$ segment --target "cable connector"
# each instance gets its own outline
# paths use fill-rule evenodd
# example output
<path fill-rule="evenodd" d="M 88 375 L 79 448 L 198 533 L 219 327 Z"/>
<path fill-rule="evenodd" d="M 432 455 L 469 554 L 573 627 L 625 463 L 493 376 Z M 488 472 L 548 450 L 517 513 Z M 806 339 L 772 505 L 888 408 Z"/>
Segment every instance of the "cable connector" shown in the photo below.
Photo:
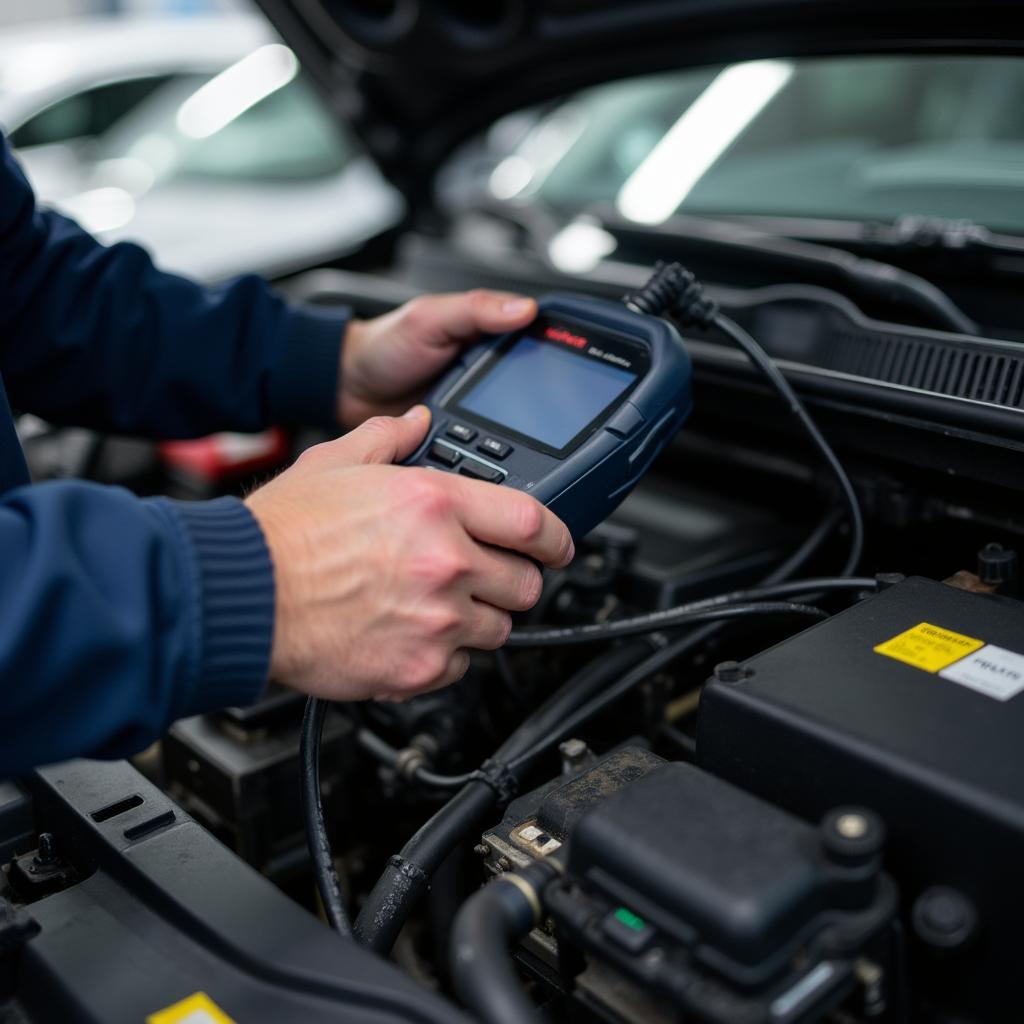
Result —
<path fill-rule="evenodd" d="M 677 262 L 667 263 L 658 261 L 651 276 L 642 288 L 623 297 L 623 302 L 631 310 L 653 316 L 670 316 L 683 327 L 692 326 L 707 328 L 718 314 L 718 304 L 706 295 L 702 286 L 693 273 Z"/>
<path fill-rule="evenodd" d="M 413 781 L 421 769 L 429 770 L 433 768 L 434 759 L 438 752 L 436 740 L 428 734 L 422 733 L 414 737 L 408 746 L 398 751 L 394 767 L 397 774 L 409 781 Z"/>
<path fill-rule="evenodd" d="M 480 767 L 475 777 L 485 782 L 494 790 L 499 803 L 503 806 L 509 803 L 519 793 L 519 780 L 506 763 L 493 758 L 487 758 Z"/>

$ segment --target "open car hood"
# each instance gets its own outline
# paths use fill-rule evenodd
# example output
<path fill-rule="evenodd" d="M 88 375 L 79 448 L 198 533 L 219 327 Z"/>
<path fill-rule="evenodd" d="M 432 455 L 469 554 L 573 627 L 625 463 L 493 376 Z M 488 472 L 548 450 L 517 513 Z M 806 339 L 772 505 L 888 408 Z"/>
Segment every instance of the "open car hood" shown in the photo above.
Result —
<path fill-rule="evenodd" d="M 630 75 L 685 66 L 772 57 L 891 52 L 1020 53 L 1024 48 L 1020 0 L 981 0 L 967 5 L 960 0 L 257 0 L 337 111 L 355 130 L 380 167 L 414 205 L 426 196 L 434 171 L 458 143 L 507 112 L 596 83 Z"/>

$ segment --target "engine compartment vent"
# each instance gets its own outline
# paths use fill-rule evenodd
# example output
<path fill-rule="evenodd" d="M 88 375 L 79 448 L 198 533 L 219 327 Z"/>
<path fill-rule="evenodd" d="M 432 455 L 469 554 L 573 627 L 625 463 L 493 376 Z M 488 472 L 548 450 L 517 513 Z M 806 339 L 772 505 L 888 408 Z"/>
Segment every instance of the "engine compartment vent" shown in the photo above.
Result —
<path fill-rule="evenodd" d="M 752 317 L 754 332 L 774 357 L 874 381 L 897 385 L 958 399 L 964 399 L 1024 411 L 1024 346 L 1011 342 L 881 330 L 853 322 L 836 309 L 812 315 L 779 305 L 761 309 Z"/>
<path fill-rule="evenodd" d="M 831 353 L 825 364 L 827 368 L 863 377 L 946 395 L 1016 408 L 1024 408 L 1024 355 L 982 351 L 955 343 L 841 329 L 833 334 Z"/>

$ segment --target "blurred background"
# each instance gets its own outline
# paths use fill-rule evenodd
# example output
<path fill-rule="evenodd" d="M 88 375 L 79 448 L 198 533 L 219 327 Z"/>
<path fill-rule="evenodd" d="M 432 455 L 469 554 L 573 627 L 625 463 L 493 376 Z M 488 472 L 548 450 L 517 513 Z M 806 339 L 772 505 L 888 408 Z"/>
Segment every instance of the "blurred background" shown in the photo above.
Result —
<path fill-rule="evenodd" d="M 353 251 L 394 221 L 401 204 L 368 162 L 358 158 L 347 135 L 299 73 L 298 61 L 253 6 L 241 0 L 18 0 L 0 8 L 0 120 L 40 200 L 70 216 L 103 241 L 142 240 L 162 267 L 214 281 L 252 270 L 274 277 Z"/>
<path fill-rule="evenodd" d="M 0 26 L 84 15 L 118 13 L 154 13 L 187 14 L 217 10 L 240 10 L 249 7 L 243 0 L 7 0 L 0 8 Z"/>
<path fill-rule="evenodd" d="M 212 282 L 255 271 L 277 281 L 302 270 L 349 257 L 399 220 L 404 205 L 307 82 L 292 51 L 278 38 L 255 5 L 241 0 L 5 0 L 0 5 L 0 123 L 40 202 L 71 217 L 103 242 L 142 242 L 162 268 Z M 168 472 L 178 477 L 179 496 L 201 496 L 233 486 L 238 473 L 273 467 L 288 456 L 278 430 L 247 438 L 236 435 L 161 445 L 102 438 L 88 431 L 57 429 L 26 414 L 18 423 L 34 477 L 94 476 L 148 490 L 169 491 Z"/>

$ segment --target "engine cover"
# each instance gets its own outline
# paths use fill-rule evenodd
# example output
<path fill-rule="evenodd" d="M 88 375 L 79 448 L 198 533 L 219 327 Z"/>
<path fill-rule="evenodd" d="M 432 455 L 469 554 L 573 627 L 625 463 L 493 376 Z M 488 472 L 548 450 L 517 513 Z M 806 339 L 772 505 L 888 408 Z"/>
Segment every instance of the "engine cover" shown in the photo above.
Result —
<path fill-rule="evenodd" d="M 1024 603 L 1002 597 L 976 593 L 912 577 L 747 661 L 735 681 L 714 680 L 706 687 L 701 702 L 696 742 L 700 766 L 804 817 L 813 819 L 838 802 L 863 804 L 880 814 L 887 825 L 886 867 L 899 883 L 911 944 L 912 987 L 927 1005 L 953 1006 L 968 1019 L 1001 1020 L 1020 1019 L 1015 1009 L 1024 891 L 1019 875 L 1024 856 L 1024 781 L 1020 757 L 1024 719 Z"/>

